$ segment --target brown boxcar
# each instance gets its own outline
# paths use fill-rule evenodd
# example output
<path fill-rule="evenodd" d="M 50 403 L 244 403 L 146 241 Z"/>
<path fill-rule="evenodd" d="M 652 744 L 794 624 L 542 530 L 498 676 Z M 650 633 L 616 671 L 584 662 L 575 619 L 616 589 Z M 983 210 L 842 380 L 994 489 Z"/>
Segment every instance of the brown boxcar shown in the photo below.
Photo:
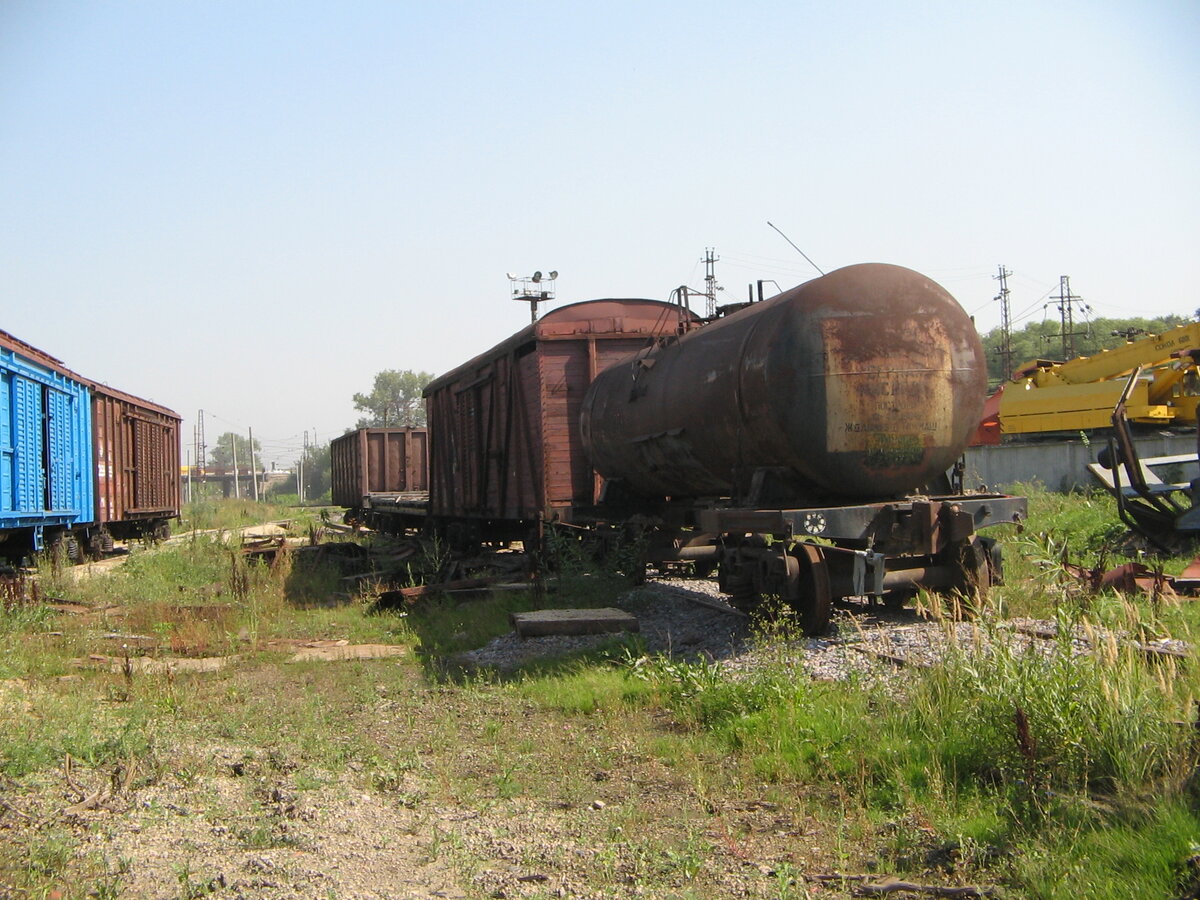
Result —
<path fill-rule="evenodd" d="M 108 538 L 127 539 L 152 535 L 165 536 L 169 520 L 179 516 L 181 494 L 180 471 L 180 416 L 172 410 L 99 383 L 91 382 L 92 396 L 96 502 L 98 533 L 92 538 L 101 550 L 110 543 Z"/>
<path fill-rule="evenodd" d="M 537 520 L 570 520 L 572 509 L 595 504 L 599 484 L 583 450 L 579 430 L 580 407 L 585 393 L 598 372 L 663 338 L 678 334 L 688 313 L 679 306 L 647 299 L 604 299 L 560 307 L 488 351 L 430 383 L 424 393 L 430 430 L 430 515 L 438 522 L 470 523 L 482 537 L 523 537 Z"/>
<path fill-rule="evenodd" d="M 363 507 L 364 498 L 370 495 L 423 492 L 428 489 L 427 430 L 423 427 L 399 427 L 395 428 L 365 428 L 350 432 L 331 441 L 332 499 L 335 505 L 351 509 Z"/>

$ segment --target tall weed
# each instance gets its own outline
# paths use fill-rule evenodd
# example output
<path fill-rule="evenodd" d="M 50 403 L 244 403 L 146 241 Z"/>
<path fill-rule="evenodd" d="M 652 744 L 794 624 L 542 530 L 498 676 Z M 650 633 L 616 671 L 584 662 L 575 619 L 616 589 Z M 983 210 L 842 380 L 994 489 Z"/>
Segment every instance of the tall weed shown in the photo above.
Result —
<path fill-rule="evenodd" d="M 1072 623 L 1064 616 L 1059 622 L 1059 640 L 1049 650 L 1034 640 L 1023 645 L 1004 632 L 981 627 L 974 645 L 947 644 L 944 665 L 934 669 L 916 684 L 901 720 L 904 727 L 921 736 L 934 749 L 941 766 L 960 780 L 982 780 L 1002 788 L 1042 793 L 1064 790 L 1110 793 L 1145 790 L 1170 772 L 1184 750 L 1179 729 L 1173 722 L 1187 702 L 1176 679 L 1159 679 L 1133 646 L 1095 636 L 1096 652 L 1074 653 Z"/>

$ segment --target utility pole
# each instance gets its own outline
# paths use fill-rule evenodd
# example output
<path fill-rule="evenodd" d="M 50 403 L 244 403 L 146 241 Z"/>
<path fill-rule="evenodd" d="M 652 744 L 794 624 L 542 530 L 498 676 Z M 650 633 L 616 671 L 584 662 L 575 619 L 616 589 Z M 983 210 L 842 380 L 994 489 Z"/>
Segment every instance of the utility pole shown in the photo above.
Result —
<path fill-rule="evenodd" d="M 253 499 L 257 502 L 259 499 L 259 490 L 256 459 L 254 451 L 254 444 L 252 427 L 248 426 L 249 442 L 250 466 L 253 488 Z"/>
<path fill-rule="evenodd" d="M 1063 274 L 1060 278 L 1060 286 L 1059 295 L 1053 299 L 1057 300 L 1061 323 L 1062 356 L 1064 361 L 1077 357 L 1074 339 L 1077 336 L 1084 336 L 1087 332 L 1075 332 L 1073 322 L 1073 305 L 1083 299 L 1079 296 L 1071 293 L 1069 281 L 1069 276 Z M 1090 308 L 1081 303 L 1082 309 L 1086 311 Z"/>
<path fill-rule="evenodd" d="M 995 299 L 1001 302 L 1001 343 L 999 354 L 1002 364 L 1002 370 L 1005 378 L 1011 377 L 1013 365 L 1013 358 L 1011 327 L 1010 292 L 1007 286 L 1007 277 L 1013 273 L 1002 265 L 998 266 L 998 275 L 992 277 L 1000 282 L 1000 291 Z"/>
<path fill-rule="evenodd" d="M 303 456 L 297 462 L 296 472 L 297 492 L 298 502 L 302 504 L 304 499 L 303 484 Z"/>
<path fill-rule="evenodd" d="M 714 253 L 714 248 L 706 248 L 703 261 L 705 265 L 705 294 L 707 299 L 706 306 L 706 317 L 711 318 L 716 315 L 716 294 L 718 290 L 715 275 L 715 263 L 718 259 Z"/>
<path fill-rule="evenodd" d="M 233 467 L 234 493 L 236 499 L 240 499 L 240 493 L 238 463 L 236 444 L 237 438 L 236 433 L 231 433 L 231 439 Z"/>
<path fill-rule="evenodd" d="M 187 484 L 186 498 L 188 503 L 192 502 L 193 496 L 192 487 L 193 483 L 192 478 L 192 449 L 186 450 L 187 474 Z"/>

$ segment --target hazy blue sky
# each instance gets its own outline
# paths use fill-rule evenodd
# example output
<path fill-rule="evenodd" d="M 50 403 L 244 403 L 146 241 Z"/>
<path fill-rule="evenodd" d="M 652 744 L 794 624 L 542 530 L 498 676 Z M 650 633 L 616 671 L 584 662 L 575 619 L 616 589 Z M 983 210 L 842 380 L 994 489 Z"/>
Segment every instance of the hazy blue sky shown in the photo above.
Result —
<path fill-rule="evenodd" d="M 905 264 L 942 282 L 986 330 L 998 323 L 996 266 L 1012 268 L 1013 311 L 1040 319 L 1062 273 L 1099 316 L 1193 312 L 1199 305 L 1200 2 L 1179 2 L 667 3 L 79 2 L 0 0 L 0 325 L 87 375 L 171 406 L 185 416 L 185 446 L 203 407 L 210 446 L 220 431 L 252 428 L 273 456 L 290 463 L 306 429 L 327 440 L 355 422 L 351 399 L 385 367 L 443 372 L 527 324 L 528 308 L 509 299 L 505 271 L 559 270 L 559 302 L 610 296 L 666 297 L 673 286 L 702 284 L 704 247 L 716 247 L 718 278 L 734 300 L 758 277 L 789 287 L 816 274 L 765 222 L 774 221 L 824 270 L 865 260 Z"/>

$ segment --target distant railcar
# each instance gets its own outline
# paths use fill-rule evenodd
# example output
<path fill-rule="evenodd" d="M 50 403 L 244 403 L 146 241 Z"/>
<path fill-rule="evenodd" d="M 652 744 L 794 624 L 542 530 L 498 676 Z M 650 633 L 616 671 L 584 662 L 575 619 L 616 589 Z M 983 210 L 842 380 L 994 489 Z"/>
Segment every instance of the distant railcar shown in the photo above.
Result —
<path fill-rule="evenodd" d="M 84 529 L 95 523 L 90 391 L 87 381 L 65 367 L 60 361 L 4 332 L 0 332 L 0 555 L 15 559 L 67 539 L 75 529 Z"/>
<path fill-rule="evenodd" d="M 180 515 L 180 416 L 170 409 L 93 381 L 91 385 L 94 456 L 95 460 L 96 528 L 90 538 L 95 550 L 110 550 L 112 539 L 124 540 L 149 537 L 166 537 L 170 520 Z"/>
<path fill-rule="evenodd" d="M 430 514 L 435 524 L 446 523 L 470 542 L 481 537 L 492 539 L 525 539 L 540 521 L 569 520 L 573 509 L 594 505 L 600 485 L 582 447 L 579 425 L 580 408 L 587 389 L 598 372 L 667 336 L 677 335 L 690 313 L 677 305 L 646 299 L 604 299 L 575 303 L 554 310 L 491 349 L 428 384 L 424 392 L 430 436 Z"/>
<path fill-rule="evenodd" d="M 330 445 L 332 499 L 334 504 L 346 508 L 345 518 L 349 522 L 359 522 L 386 531 L 397 531 L 422 525 L 425 520 L 425 506 L 428 496 L 428 435 L 425 427 L 360 428 L 333 440 Z"/>

